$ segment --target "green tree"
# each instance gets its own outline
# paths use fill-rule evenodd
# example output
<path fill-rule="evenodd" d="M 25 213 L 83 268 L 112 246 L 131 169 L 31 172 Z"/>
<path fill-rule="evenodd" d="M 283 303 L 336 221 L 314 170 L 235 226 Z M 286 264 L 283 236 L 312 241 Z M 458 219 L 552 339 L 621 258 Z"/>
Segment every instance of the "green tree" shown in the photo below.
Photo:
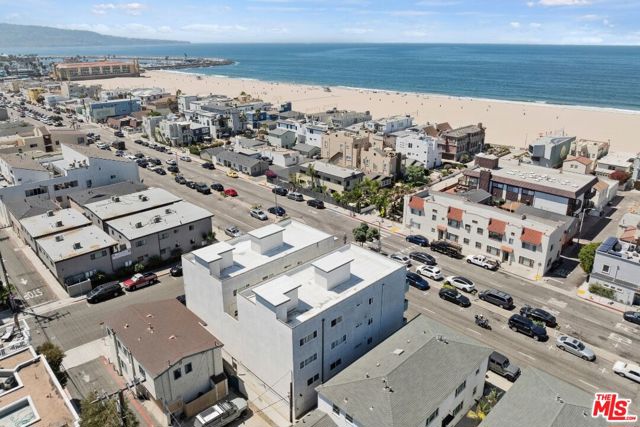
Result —
<path fill-rule="evenodd" d="M 81 412 L 80 427 L 119 427 L 123 425 L 126 427 L 138 427 L 139 423 L 135 415 L 129 407 L 125 398 L 123 404 L 124 419 L 122 424 L 116 396 L 107 399 L 95 400 L 99 397 L 94 390 L 85 397 L 81 403 Z"/>
<path fill-rule="evenodd" d="M 148 115 L 150 117 L 161 116 L 162 114 L 157 111 L 153 110 L 151 110 Z"/>
<path fill-rule="evenodd" d="M 498 403 L 498 394 L 497 389 L 493 388 L 489 393 L 481 398 L 476 405 L 476 407 L 468 412 L 467 416 L 468 418 L 481 421 L 485 419 L 494 406 Z"/>
<path fill-rule="evenodd" d="M 369 226 L 365 223 L 364 222 L 352 230 L 352 235 L 353 233 L 354 240 L 362 245 L 363 244 L 368 240 L 368 236 Z"/>
<path fill-rule="evenodd" d="M 367 242 L 368 241 L 379 240 L 380 238 L 380 234 L 378 229 L 377 228 L 369 227 L 366 233 Z"/>
<path fill-rule="evenodd" d="M 581 248 L 579 252 L 578 257 L 581 267 L 585 273 L 590 274 L 592 270 L 596 249 L 600 246 L 600 242 L 594 242 L 586 245 Z"/>
<path fill-rule="evenodd" d="M 65 354 L 62 349 L 51 342 L 47 341 L 36 348 L 36 352 L 44 356 L 61 385 L 64 387 L 67 381 L 67 376 L 62 367 L 62 364 Z"/>
<path fill-rule="evenodd" d="M 134 266 L 134 272 L 136 273 L 140 273 L 144 271 L 145 267 L 142 263 L 136 263 Z"/>
<path fill-rule="evenodd" d="M 415 165 L 407 167 L 405 174 L 405 181 L 413 187 L 420 186 L 426 184 L 428 180 L 425 169 L 420 166 Z"/>

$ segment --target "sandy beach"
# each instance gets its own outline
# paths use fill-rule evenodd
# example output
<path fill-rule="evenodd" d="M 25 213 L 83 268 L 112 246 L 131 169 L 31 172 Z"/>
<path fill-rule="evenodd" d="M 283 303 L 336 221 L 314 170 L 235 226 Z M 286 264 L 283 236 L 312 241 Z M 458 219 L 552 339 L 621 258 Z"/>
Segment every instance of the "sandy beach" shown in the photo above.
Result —
<path fill-rule="evenodd" d="M 640 152 L 640 139 L 637 132 L 640 128 L 640 111 L 621 110 L 467 98 L 449 96 L 337 87 L 331 87 L 331 92 L 327 92 L 320 86 L 280 83 L 255 80 L 208 76 L 166 71 L 151 71 L 138 78 L 120 78 L 83 82 L 87 84 L 101 84 L 104 89 L 146 87 L 160 87 L 171 93 L 181 90 L 183 94 L 203 95 L 212 94 L 222 94 L 233 97 L 245 92 L 275 104 L 291 101 L 295 110 L 307 113 L 317 112 L 334 108 L 364 111 L 369 110 L 375 119 L 393 115 L 411 114 L 417 124 L 448 122 L 455 127 L 473 123 L 482 123 L 487 129 L 487 143 L 524 147 L 528 142 L 543 134 L 569 135 L 581 138 L 611 142 L 612 149 L 617 151 Z"/>

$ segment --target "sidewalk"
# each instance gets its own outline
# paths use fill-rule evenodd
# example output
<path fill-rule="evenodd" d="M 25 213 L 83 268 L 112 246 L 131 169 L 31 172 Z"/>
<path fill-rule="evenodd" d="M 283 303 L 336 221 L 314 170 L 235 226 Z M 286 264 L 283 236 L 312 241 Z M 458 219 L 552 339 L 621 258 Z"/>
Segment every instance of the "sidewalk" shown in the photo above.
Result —
<path fill-rule="evenodd" d="M 606 309 L 622 313 L 633 310 L 633 306 L 629 306 L 606 298 L 598 295 L 592 294 L 589 290 L 589 285 L 585 282 L 578 288 L 576 293 L 579 298 Z"/>

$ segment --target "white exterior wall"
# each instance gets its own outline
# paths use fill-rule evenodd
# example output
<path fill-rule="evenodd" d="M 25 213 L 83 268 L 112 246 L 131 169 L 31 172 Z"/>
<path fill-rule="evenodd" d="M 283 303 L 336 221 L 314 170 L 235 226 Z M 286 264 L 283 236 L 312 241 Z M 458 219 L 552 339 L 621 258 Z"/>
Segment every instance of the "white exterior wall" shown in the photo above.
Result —
<path fill-rule="evenodd" d="M 566 214 L 568 209 L 568 204 L 569 200 L 565 197 L 553 195 L 546 193 L 536 191 L 534 196 L 533 207 L 547 211 L 562 214 Z"/>
<path fill-rule="evenodd" d="M 421 162 L 425 168 L 430 169 L 440 166 L 441 162 L 441 154 L 438 148 L 438 143 L 436 139 L 426 136 L 421 137 L 418 135 L 413 136 L 400 136 L 396 138 L 396 146 L 395 151 L 404 155 L 409 159 L 415 160 Z"/>
<path fill-rule="evenodd" d="M 9 181 L 16 185 L 24 184 L 46 180 L 51 176 L 50 172 L 43 170 L 36 170 L 13 167 L 0 159 L 0 173 L 2 176 L 10 178 Z"/>

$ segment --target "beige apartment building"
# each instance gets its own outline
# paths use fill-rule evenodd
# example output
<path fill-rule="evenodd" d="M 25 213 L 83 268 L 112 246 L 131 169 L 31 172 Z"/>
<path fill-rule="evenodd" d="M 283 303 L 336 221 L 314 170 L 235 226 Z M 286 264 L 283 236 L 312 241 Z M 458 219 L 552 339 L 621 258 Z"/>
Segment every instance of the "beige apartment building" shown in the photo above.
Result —
<path fill-rule="evenodd" d="M 54 65 L 53 74 L 54 79 L 60 81 L 65 81 L 86 80 L 117 77 L 139 77 L 140 71 L 138 61 L 102 61 L 69 63 L 59 63 Z"/>
<path fill-rule="evenodd" d="M 9 137 L 0 138 L 0 154 L 5 154 L 22 153 L 30 151 L 39 151 L 45 153 L 50 153 L 61 150 L 61 144 L 67 144 L 71 145 L 84 144 L 86 141 L 86 133 L 82 131 L 78 131 L 67 129 L 48 129 L 44 126 L 40 126 L 33 129 L 32 133 L 25 135 L 17 135 Z"/>

